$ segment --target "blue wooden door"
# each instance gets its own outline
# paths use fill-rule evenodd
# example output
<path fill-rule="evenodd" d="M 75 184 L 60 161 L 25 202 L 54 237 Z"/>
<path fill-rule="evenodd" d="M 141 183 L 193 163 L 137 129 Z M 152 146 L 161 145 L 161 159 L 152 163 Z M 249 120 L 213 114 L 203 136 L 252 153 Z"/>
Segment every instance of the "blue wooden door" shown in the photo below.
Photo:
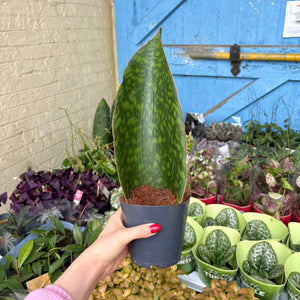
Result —
<path fill-rule="evenodd" d="M 300 130 L 300 71 L 299 64 L 300 46 L 298 37 L 282 38 L 287 0 L 276 1 L 272 0 L 230 0 L 226 1 L 218 0 L 209 1 L 205 0 L 114 0 L 119 80 L 121 82 L 123 72 L 132 55 L 162 27 L 162 40 L 164 48 L 177 88 L 184 115 L 188 112 L 196 112 L 204 115 L 207 122 L 225 121 L 234 122 L 232 116 L 240 117 L 242 122 L 252 119 L 262 122 L 276 122 L 283 127 L 285 119 L 290 118 L 292 128 Z M 228 58 L 218 59 L 220 53 L 228 55 L 233 44 L 238 44 L 242 54 L 250 53 L 257 59 L 241 60 L 239 73 L 235 76 L 231 73 L 231 64 Z M 283 54 L 294 54 L 295 59 L 291 61 L 280 61 Z M 264 53 L 268 55 L 273 54 L 274 60 L 256 60 Z"/>

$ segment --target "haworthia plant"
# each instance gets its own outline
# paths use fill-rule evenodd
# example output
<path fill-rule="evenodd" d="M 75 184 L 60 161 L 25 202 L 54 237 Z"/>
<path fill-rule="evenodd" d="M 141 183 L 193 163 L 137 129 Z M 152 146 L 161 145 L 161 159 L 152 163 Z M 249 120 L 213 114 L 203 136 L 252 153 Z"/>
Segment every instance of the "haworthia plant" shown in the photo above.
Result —
<path fill-rule="evenodd" d="M 292 284 L 293 286 L 294 284 L 294 287 L 300 290 L 300 273 L 298 272 L 291 272 L 289 275 L 288 280 L 289 278 L 289 280 Z"/>
<path fill-rule="evenodd" d="M 226 234 L 221 229 L 216 229 L 209 233 L 205 240 L 205 244 L 200 244 L 198 248 L 198 254 L 201 260 L 207 263 L 220 268 L 229 269 L 233 266 L 229 265 L 229 261 L 233 258 L 235 254 L 236 246 L 231 246 L 230 240 Z"/>
<path fill-rule="evenodd" d="M 200 204 L 196 202 L 193 202 L 189 204 L 188 209 L 188 216 L 194 217 L 198 217 L 202 215 L 203 213 L 203 209 L 201 205 L 202 204 Z"/>
<path fill-rule="evenodd" d="M 271 234 L 269 229 L 267 225 L 261 220 L 255 219 L 248 222 L 245 230 L 242 237 L 246 240 L 264 240 L 269 239 L 271 238 Z"/>
<path fill-rule="evenodd" d="M 226 209 L 222 209 L 217 215 L 215 219 L 214 219 L 211 217 L 207 217 L 203 222 L 203 227 L 212 226 L 216 226 L 216 225 L 220 226 L 229 227 L 234 229 L 238 229 L 239 227 L 239 222 L 238 217 L 234 209 L 230 208 L 224 208 Z"/>
<path fill-rule="evenodd" d="M 187 222 L 186 223 L 184 237 L 183 241 L 183 245 L 182 250 L 184 251 L 189 249 L 192 248 L 196 241 L 196 238 L 195 233 L 191 225 Z"/>
<path fill-rule="evenodd" d="M 113 117 L 113 131 L 116 162 L 120 181 L 126 198 L 128 199 L 129 194 L 135 187 L 147 184 L 157 188 L 163 188 L 171 190 L 180 203 L 184 193 L 186 178 L 186 141 L 183 114 L 178 98 L 176 87 L 164 53 L 161 41 L 161 29 L 146 45 L 139 49 L 131 59 L 123 74 L 123 80 L 118 90 Z"/>
<path fill-rule="evenodd" d="M 276 254 L 270 243 L 266 241 L 262 241 L 253 245 L 249 250 L 248 259 L 244 261 L 243 266 L 244 271 L 249 275 L 256 279 L 265 283 L 272 284 L 282 284 L 284 280 L 284 266 L 279 264 L 277 258 Z"/>
<path fill-rule="evenodd" d="M 94 119 L 93 128 L 93 138 L 100 137 L 101 141 L 101 144 L 108 144 L 112 142 L 111 121 L 111 117 L 110 108 L 105 99 L 102 99 L 98 105 L 95 115 Z"/>

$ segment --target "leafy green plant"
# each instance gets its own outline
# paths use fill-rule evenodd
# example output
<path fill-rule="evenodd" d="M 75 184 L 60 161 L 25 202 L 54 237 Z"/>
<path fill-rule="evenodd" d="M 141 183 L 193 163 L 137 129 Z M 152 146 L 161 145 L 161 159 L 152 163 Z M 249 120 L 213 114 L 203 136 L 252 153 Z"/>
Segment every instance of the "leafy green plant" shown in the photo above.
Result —
<path fill-rule="evenodd" d="M 187 186 L 192 196 L 200 198 L 207 198 L 216 195 L 217 189 L 217 183 L 215 169 L 215 163 L 214 158 L 212 152 L 208 151 L 201 150 L 194 155 L 190 157 L 188 161 L 187 172 Z"/>
<path fill-rule="evenodd" d="M 113 118 L 113 129 L 115 156 L 118 168 L 118 174 L 126 201 L 131 191 L 138 187 L 148 185 L 154 188 L 162 188 L 172 191 L 178 203 L 182 201 L 185 189 L 186 175 L 186 140 L 183 116 L 174 81 L 162 47 L 160 29 L 154 37 L 145 45 L 139 49 L 129 62 L 123 74 L 123 80 L 118 90 Z"/>
<path fill-rule="evenodd" d="M 188 211 L 187 215 L 193 217 L 197 217 L 201 216 L 204 212 L 202 207 L 199 202 L 198 204 L 195 200 L 195 202 L 190 203 L 188 207 Z"/>
<path fill-rule="evenodd" d="M 242 135 L 242 128 L 241 126 L 237 126 L 231 123 L 227 122 L 212 122 L 208 125 L 210 126 L 205 126 L 205 135 L 207 139 L 212 140 L 217 140 L 225 142 L 231 140 L 238 142 L 239 142 Z"/>
<path fill-rule="evenodd" d="M 192 226 L 187 222 L 186 221 L 185 231 L 184 235 L 183 242 L 182 250 L 185 251 L 188 249 L 192 248 L 193 246 L 196 242 L 196 238 L 195 233 Z"/>
<path fill-rule="evenodd" d="M 248 259 L 244 261 L 243 266 L 244 271 L 249 275 L 255 279 L 269 284 L 284 284 L 284 266 L 278 263 L 277 257 L 275 252 L 270 244 L 266 240 L 255 244 L 251 247 L 248 255 Z"/>
<path fill-rule="evenodd" d="M 239 227 L 239 222 L 238 217 L 236 213 L 233 209 L 229 207 L 229 208 L 222 209 L 217 215 L 215 219 L 214 219 L 211 217 L 206 217 L 203 222 L 202 226 L 204 227 L 211 226 L 220 226 L 229 227 L 234 229 L 238 229 Z"/>
<path fill-rule="evenodd" d="M 30 231 L 30 233 L 37 234 L 37 238 L 28 241 L 21 249 L 17 258 L 11 255 L 4 256 L 5 265 L 0 264 L 0 278 L 4 279 L 0 282 L 0 295 L 4 295 L 12 291 L 25 290 L 24 286 L 25 282 L 43 274 L 48 272 L 52 282 L 55 281 L 72 262 L 77 257 L 89 246 L 95 241 L 102 229 L 100 223 L 96 220 L 88 223 L 86 228 L 82 229 L 75 223 L 72 231 L 64 228 L 63 224 L 58 218 L 51 217 L 53 227 L 44 226 Z"/>
<path fill-rule="evenodd" d="M 300 273 L 298 272 L 292 272 L 290 273 L 288 278 L 291 283 L 292 283 L 294 287 L 300 290 Z"/>
<path fill-rule="evenodd" d="M 226 234 L 221 229 L 216 229 L 209 233 L 205 240 L 205 244 L 200 244 L 198 247 L 198 254 L 201 260 L 207 263 L 220 268 L 227 269 L 233 269 L 233 266 L 231 262 L 235 255 L 236 246 L 231 246 L 230 240 Z"/>
<path fill-rule="evenodd" d="M 271 234 L 269 229 L 268 227 L 262 220 L 254 219 L 255 220 L 251 220 L 247 223 L 246 228 L 242 236 L 243 239 L 246 240 L 264 240 L 269 239 L 271 238 Z"/>

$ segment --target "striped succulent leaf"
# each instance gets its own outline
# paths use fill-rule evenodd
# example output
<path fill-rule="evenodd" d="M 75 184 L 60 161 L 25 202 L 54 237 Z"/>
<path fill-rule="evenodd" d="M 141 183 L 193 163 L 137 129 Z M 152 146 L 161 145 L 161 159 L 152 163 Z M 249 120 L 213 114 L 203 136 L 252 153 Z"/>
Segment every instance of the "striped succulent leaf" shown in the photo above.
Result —
<path fill-rule="evenodd" d="M 187 222 L 186 223 L 184 236 L 183 243 L 183 251 L 187 250 L 188 249 L 192 248 L 196 241 L 196 237 L 193 229 L 191 225 Z"/>
<path fill-rule="evenodd" d="M 188 209 L 188 216 L 197 217 L 201 216 L 203 214 L 203 210 L 202 206 L 198 203 L 197 202 L 193 202 L 189 204 Z"/>
<path fill-rule="evenodd" d="M 255 219 L 248 222 L 245 230 L 243 234 L 243 239 L 248 240 L 264 240 L 269 239 L 271 238 L 271 234 L 269 229 L 268 226 L 261 220 Z"/>
<path fill-rule="evenodd" d="M 128 198 L 130 191 L 138 186 L 148 184 L 154 187 L 170 189 L 180 203 L 185 189 L 186 173 L 186 143 L 183 114 L 178 98 L 176 87 L 164 53 L 161 41 L 161 29 L 157 34 L 146 44 L 138 50 L 128 63 L 123 75 L 123 80 L 118 90 L 113 118 L 113 130 L 115 154 L 119 178 L 126 198 Z"/>
<path fill-rule="evenodd" d="M 229 268 L 225 266 L 235 255 L 236 246 L 231 246 L 230 240 L 226 234 L 221 229 L 217 229 L 210 232 L 206 238 L 205 245 L 199 245 L 198 250 L 199 258 L 215 266 L 223 268 Z"/>
<path fill-rule="evenodd" d="M 275 252 L 271 245 L 267 241 L 263 241 L 253 245 L 249 250 L 248 259 L 244 262 L 243 267 L 244 271 L 251 276 L 258 280 L 272 284 L 280 284 L 283 282 L 284 274 L 284 269 L 283 265 L 278 265 L 277 257 Z"/>
<path fill-rule="evenodd" d="M 222 226 L 229 227 L 234 229 L 238 229 L 239 228 L 239 224 L 238 217 L 234 209 L 230 208 L 226 208 L 222 210 L 221 210 L 216 217 L 216 219 L 217 225 Z"/>

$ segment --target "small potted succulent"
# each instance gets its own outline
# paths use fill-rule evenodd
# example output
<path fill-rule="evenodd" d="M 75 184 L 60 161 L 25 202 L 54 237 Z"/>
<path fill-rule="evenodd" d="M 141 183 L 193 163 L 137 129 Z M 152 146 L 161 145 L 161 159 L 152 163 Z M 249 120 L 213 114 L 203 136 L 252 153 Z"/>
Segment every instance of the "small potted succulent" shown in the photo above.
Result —
<path fill-rule="evenodd" d="M 221 175 L 220 188 L 220 195 L 221 193 L 220 203 L 231 206 L 239 210 L 246 212 L 251 212 L 251 191 L 252 183 L 251 185 L 253 168 L 252 161 L 246 155 L 243 159 L 231 158 L 229 162 L 223 167 L 223 171 Z"/>
<path fill-rule="evenodd" d="M 206 208 L 206 204 L 199 199 L 192 197 L 190 197 L 187 215 L 195 220 L 196 220 L 200 225 L 205 214 Z"/>
<path fill-rule="evenodd" d="M 236 250 L 236 246 L 240 241 L 240 233 L 236 230 L 231 228 L 220 226 L 211 226 L 204 229 L 199 242 L 193 247 L 192 251 L 195 259 L 200 280 L 205 284 L 209 285 L 212 278 L 220 279 L 224 279 L 227 281 L 233 281 L 236 277 L 238 269 L 235 256 Z"/>
<path fill-rule="evenodd" d="M 285 275 L 287 279 L 287 284 L 286 284 L 288 296 L 289 298 L 287 299 L 299 299 L 300 297 L 300 253 L 298 252 L 297 252 L 288 257 L 285 263 Z"/>
<path fill-rule="evenodd" d="M 271 216 L 264 214 L 253 212 L 248 212 L 243 214 L 247 224 L 244 231 L 242 233 L 242 240 L 265 240 L 269 239 L 281 242 L 285 242 L 289 234 L 289 230 L 285 224 L 279 220 Z"/>
<path fill-rule="evenodd" d="M 205 228 L 209 226 L 222 226 L 232 228 L 240 232 L 242 232 L 246 225 L 246 222 L 242 213 L 236 209 L 235 208 L 220 204 L 212 204 L 207 206 L 206 210 L 201 223 L 202 227 Z"/>
<path fill-rule="evenodd" d="M 288 240 L 287 238 L 286 245 L 294 252 L 300 252 L 300 234 L 299 236 L 300 228 L 300 223 L 298 222 L 290 222 L 288 225 L 288 229 L 289 233 Z"/>
<path fill-rule="evenodd" d="M 272 215 L 278 219 L 282 220 L 286 225 L 290 222 L 292 215 L 292 208 L 294 207 L 295 201 L 297 195 L 293 186 L 292 185 L 292 180 L 295 175 L 295 168 L 288 156 L 287 157 L 280 162 L 273 159 L 270 159 L 268 164 L 260 167 L 255 180 L 255 194 L 253 200 L 253 211 L 258 212 L 263 212 Z"/>
<path fill-rule="evenodd" d="M 205 150 L 201 150 L 197 152 L 192 156 L 189 156 L 187 167 L 187 185 L 190 190 L 191 196 L 198 198 L 206 204 L 217 203 L 217 179 L 215 169 L 215 162 L 213 158 L 213 149 L 207 151 Z"/>
<path fill-rule="evenodd" d="M 240 277 L 242 286 L 251 287 L 255 290 L 255 295 L 261 299 L 279 299 L 279 297 L 282 293 L 286 283 L 286 280 L 284 272 L 284 265 L 287 259 L 293 252 L 283 244 L 277 241 L 267 240 L 262 241 L 242 241 L 238 244 L 236 252 L 238 265 L 240 273 Z"/>
<path fill-rule="evenodd" d="M 190 218 L 188 215 L 186 224 L 184 237 L 183 242 L 183 246 L 181 255 L 180 260 L 177 264 L 178 268 L 182 269 L 183 270 L 188 274 L 192 272 L 194 270 L 195 266 L 195 261 L 192 253 L 192 249 L 194 245 L 198 242 L 199 242 L 201 236 L 203 232 L 203 228 L 191 217 Z"/>
<path fill-rule="evenodd" d="M 180 260 L 186 219 L 189 195 L 185 193 L 186 179 L 186 140 L 183 115 L 174 81 L 162 47 L 160 29 L 152 39 L 138 50 L 129 62 L 123 74 L 123 78 L 116 97 L 112 124 L 114 143 L 115 156 L 119 180 L 125 196 L 121 198 L 121 205 L 124 216 L 124 225 L 129 227 L 145 223 L 157 223 L 161 225 L 161 231 L 148 239 L 140 239 L 133 241 L 130 245 L 131 258 L 135 264 L 148 268 L 153 265 L 163 268 L 176 264 Z"/>

